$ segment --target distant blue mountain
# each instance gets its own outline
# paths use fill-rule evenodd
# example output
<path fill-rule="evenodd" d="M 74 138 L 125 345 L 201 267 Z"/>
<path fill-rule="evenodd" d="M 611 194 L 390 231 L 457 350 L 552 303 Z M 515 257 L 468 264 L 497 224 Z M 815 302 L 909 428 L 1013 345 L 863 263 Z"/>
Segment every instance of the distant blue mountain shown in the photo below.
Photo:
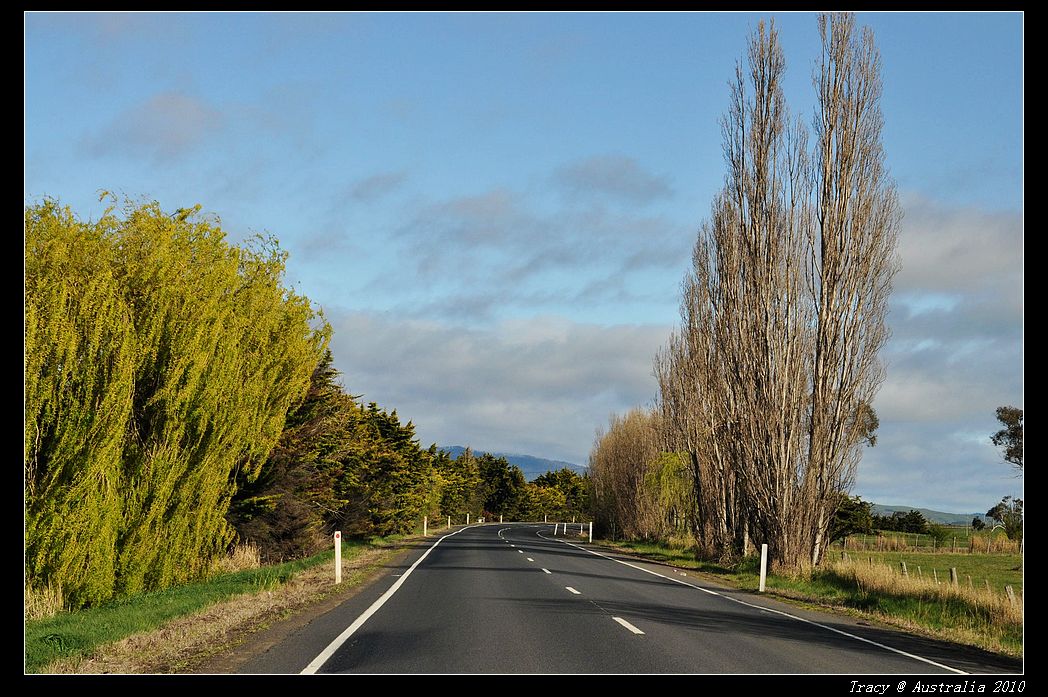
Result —
<path fill-rule="evenodd" d="M 565 468 L 571 469 L 581 475 L 587 471 L 587 467 L 565 461 L 553 460 L 527 455 L 498 452 L 489 452 L 492 456 L 505 458 L 509 463 L 517 466 L 522 470 L 527 480 L 531 481 L 537 477 L 549 471 L 553 471 Z M 440 450 L 447 452 L 454 459 L 459 457 L 467 448 L 460 446 L 438 446 Z M 488 451 L 473 449 L 474 455 L 480 455 Z"/>
<path fill-rule="evenodd" d="M 873 503 L 872 512 L 876 515 L 889 516 L 896 512 L 907 513 L 911 510 L 918 510 L 929 522 L 947 525 L 954 525 L 958 526 L 971 524 L 972 519 L 977 517 L 987 521 L 983 514 L 975 513 L 950 513 L 909 506 L 885 505 Z"/>

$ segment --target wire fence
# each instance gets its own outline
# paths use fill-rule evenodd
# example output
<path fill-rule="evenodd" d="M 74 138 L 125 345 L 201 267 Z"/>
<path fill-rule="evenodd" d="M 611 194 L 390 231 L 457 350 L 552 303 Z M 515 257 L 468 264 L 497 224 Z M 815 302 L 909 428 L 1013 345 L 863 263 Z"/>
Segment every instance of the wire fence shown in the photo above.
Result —
<path fill-rule="evenodd" d="M 880 532 L 869 534 L 854 534 L 833 543 L 832 549 L 847 551 L 908 551 L 925 553 L 1016 554 L 1021 553 L 1021 543 L 1017 540 L 1011 540 L 1004 533 L 975 533 L 961 528 L 952 531 L 945 537 L 938 537 L 924 533 Z"/>

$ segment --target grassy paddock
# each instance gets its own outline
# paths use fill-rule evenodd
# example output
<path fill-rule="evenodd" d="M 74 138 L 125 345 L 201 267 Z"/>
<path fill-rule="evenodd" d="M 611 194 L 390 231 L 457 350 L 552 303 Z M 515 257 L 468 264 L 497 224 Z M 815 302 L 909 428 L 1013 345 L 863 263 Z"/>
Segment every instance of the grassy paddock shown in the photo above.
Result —
<path fill-rule="evenodd" d="M 946 553 L 999 554 L 1019 554 L 1019 542 L 1008 538 L 1002 529 L 974 532 L 970 527 L 954 526 L 947 528 L 947 536 L 941 543 L 929 534 L 906 533 L 894 531 L 880 531 L 870 534 L 854 534 L 832 544 L 833 549 L 872 551 L 912 551 Z"/>
<path fill-rule="evenodd" d="M 1023 587 L 1023 572 L 1021 568 L 1022 557 L 1017 554 L 916 553 L 905 551 L 891 552 L 861 551 L 848 551 L 848 561 L 869 565 L 871 558 L 874 565 L 888 565 L 901 574 L 901 562 L 906 562 L 909 576 L 933 580 L 937 577 L 940 582 L 950 582 L 949 568 L 957 568 L 960 585 L 970 586 L 985 589 L 987 580 L 993 592 L 1004 594 L 1006 585 L 1011 585 L 1017 594 Z M 828 554 L 833 561 L 842 561 L 842 552 L 835 550 Z"/>
<path fill-rule="evenodd" d="M 767 588 L 770 594 L 842 608 L 911 630 L 1013 656 L 1022 656 L 1023 647 L 1022 572 L 1015 569 L 1021 561 L 1017 555 L 917 554 L 902 552 L 850 554 L 845 562 L 839 552 L 834 552 L 822 567 L 807 574 L 789 575 L 768 575 Z M 693 546 L 679 539 L 666 544 L 643 542 L 601 542 L 607 545 L 635 553 L 643 557 L 712 574 L 737 587 L 754 589 L 758 586 L 759 557 L 749 557 L 736 565 L 728 566 L 695 560 Z M 1018 603 L 1014 607 L 1003 591 L 1004 585 L 1013 585 Z M 959 586 L 949 584 L 949 566 L 957 567 L 960 577 Z M 992 591 L 979 586 L 976 578 L 991 578 Z M 899 561 L 906 559 L 910 576 L 902 576 Z M 940 583 L 934 582 L 931 571 L 937 569 Z M 973 576 L 972 588 L 967 585 L 967 575 Z M 920 577 L 915 568 L 922 566 Z"/>
<path fill-rule="evenodd" d="M 41 619 L 27 619 L 25 626 L 25 668 L 27 672 L 35 672 L 57 659 L 85 654 L 97 646 L 117 641 L 136 633 L 152 630 L 170 620 L 190 614 L 215 603 L 238 595 L 255 593 L 273 588 L 289 580 L 298 572 L 326 563 L 333 563 L 333 549 L 307 558 L 276 565 L 219 574 L 208 580 L 133 597 L 128 599 L 74 612 L 63 612 Z M 375 539 L 367 542 L 343 541 L 343 561 L 349 560 L 369 548 L 388 546 L 391 541 Z"/>

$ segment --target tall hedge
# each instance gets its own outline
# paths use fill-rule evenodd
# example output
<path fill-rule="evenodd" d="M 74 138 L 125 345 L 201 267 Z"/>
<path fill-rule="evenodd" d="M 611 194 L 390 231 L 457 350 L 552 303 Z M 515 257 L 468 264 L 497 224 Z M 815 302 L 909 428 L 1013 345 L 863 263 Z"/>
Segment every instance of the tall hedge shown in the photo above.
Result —
<path fill-rule="evenodd" d="M 200 217 L 197 208 L 165 214 L 156 203 L 126 207 L 121 215 L 108 212 L 97 222 L 84 222 L 50 199 L 25 210 L 25 562 L 29 586 L 60 585 L 70 607 L 89 605 L 129 593 L 160 588 L 200 576 L 232 538 L 225 516 L 238 477 L 251 481 L 280 436 L 288 410 L 303 398 L 312 372 L 325 350 L 329 331 L 305 299 L 281 285 L 286 256 L 272 241 L 262 240 L 240 247 L 229 244 L 217 222 Z"/>

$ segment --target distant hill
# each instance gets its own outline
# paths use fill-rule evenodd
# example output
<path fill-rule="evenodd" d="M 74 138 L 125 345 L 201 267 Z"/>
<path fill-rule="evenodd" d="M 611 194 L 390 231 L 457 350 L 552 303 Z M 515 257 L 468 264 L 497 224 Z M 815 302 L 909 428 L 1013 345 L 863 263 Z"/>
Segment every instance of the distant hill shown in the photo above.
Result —
<path fill-rule="evenodd" d="M 586 473 L 587 467 L 565 461 L 553 460 L 527 455 L 496 452 L 490 452 L 491 455 L 504 458 L 511 464 L 518 466 L 523 472 L 528 482 L 547 472 L 567 468 L 571 469 L 581 475 Z M 460 446 L 438 446 L 440 450 L 447 452 L 453 459 L 459 457 L 467 448 Z M 487 451 L 474 448 L 473 451 L 477 456 Z"/>
<path fill-rule="evenodd" d="M 984 515 L 979 513 L 950 513 L 909 506 L 885 505 L 873 503 L 872 510 L 875 515 L 889 516 L 896 512 L 906 513 L 912 510 L 918 510 L 929 522 L 947 525 L 968 525 L 976 517 L 986 520 Z"/>

